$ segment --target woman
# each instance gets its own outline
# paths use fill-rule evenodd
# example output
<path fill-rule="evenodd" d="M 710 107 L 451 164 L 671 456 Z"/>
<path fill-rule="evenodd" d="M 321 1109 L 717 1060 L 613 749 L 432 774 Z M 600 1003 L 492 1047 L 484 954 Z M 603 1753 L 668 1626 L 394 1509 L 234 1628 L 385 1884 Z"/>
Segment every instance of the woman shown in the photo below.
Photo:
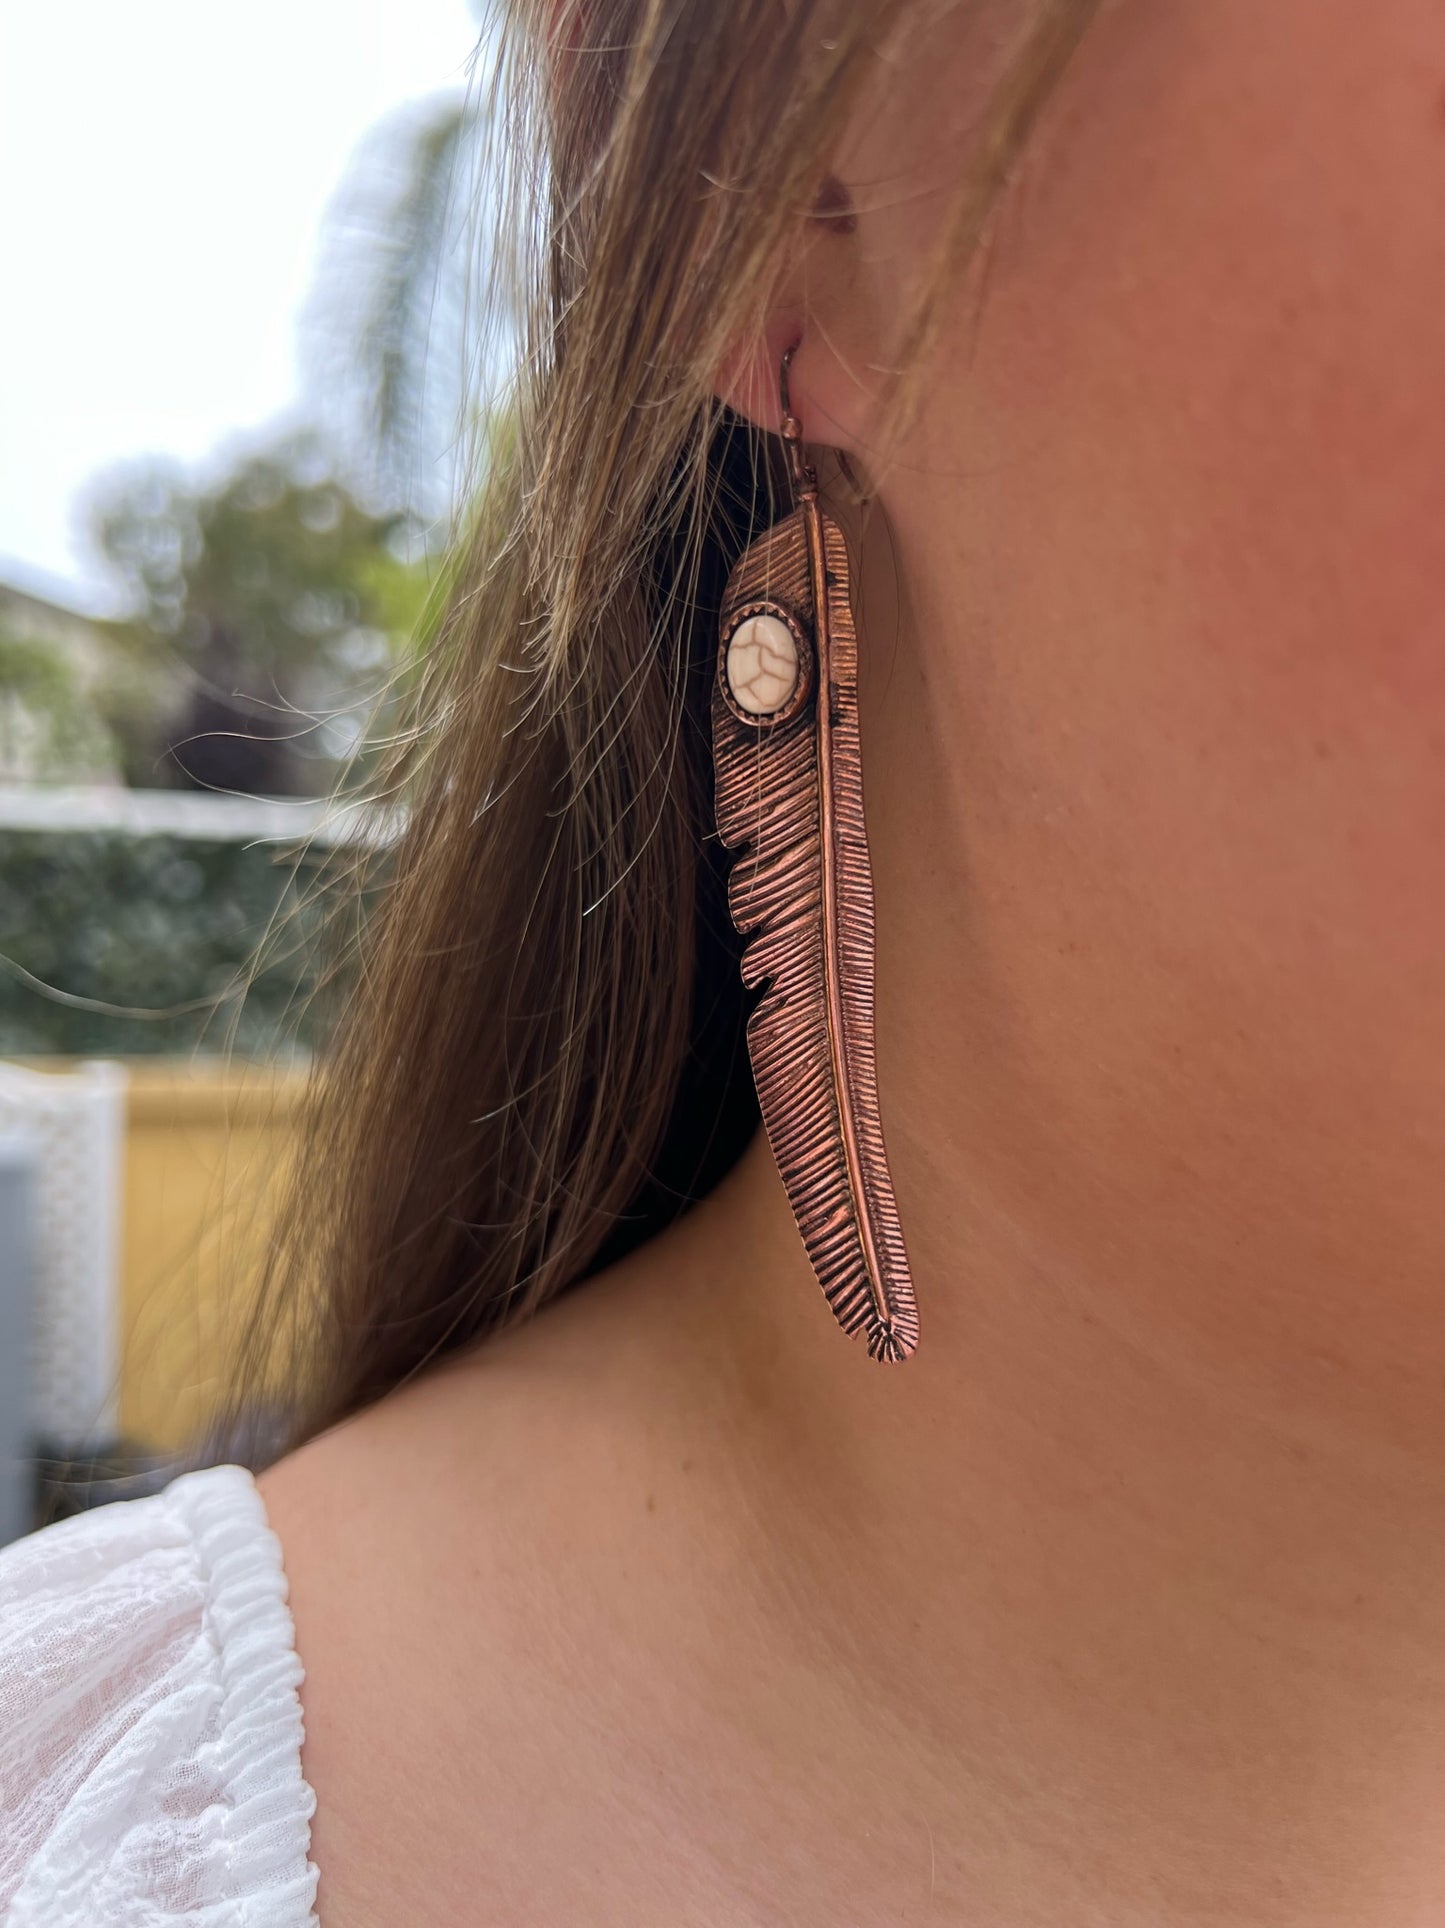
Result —
<path fill-rule="evenodd" d="M 1111 1928 L 1425 1928 L 1445 1921 L 1445 694 L 1439 536 L 1445 517 L 1445 14 L 1437 0 L 1061 0 L 589 2 L 521 10 L 507 37 L 516 242 L 531 293 L 519 391 L 433 659 L 407 832 L 330 1075 L 266 1339 L 307 1364 L 295 1446 L 260 1478 L 220 1469 L 38 1536 L 2 1562 L 6 1923 L 459 1924 L 1106 1924 Z M 791 410 L 851 544 L 876 937 L 876 1088 L 922 1336 L 906 1364 L 875 1363 L 836 1330 L 752 1099 L 706 740 L 728 570 L 789 501 L 775 468 L 784 364 Z"/>

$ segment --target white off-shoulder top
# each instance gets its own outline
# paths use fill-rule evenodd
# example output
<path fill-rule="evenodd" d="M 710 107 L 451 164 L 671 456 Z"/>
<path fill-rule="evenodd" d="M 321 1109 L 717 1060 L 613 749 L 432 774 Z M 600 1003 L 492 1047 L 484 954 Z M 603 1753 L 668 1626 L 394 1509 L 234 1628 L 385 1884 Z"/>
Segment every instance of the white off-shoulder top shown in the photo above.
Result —
<path fill-rule="evenodd" d="M 237 1466 L 186 1473 L 158 1495 L 111 1505 L 71 1518 L 0 1551 L 0 1925 L 16 1928 L 315 1928 L 316 1871 L 308 1859 L 313 1796 L 301 1772 L 301 1680 L 279 1548 L 250 1475 Z"/>

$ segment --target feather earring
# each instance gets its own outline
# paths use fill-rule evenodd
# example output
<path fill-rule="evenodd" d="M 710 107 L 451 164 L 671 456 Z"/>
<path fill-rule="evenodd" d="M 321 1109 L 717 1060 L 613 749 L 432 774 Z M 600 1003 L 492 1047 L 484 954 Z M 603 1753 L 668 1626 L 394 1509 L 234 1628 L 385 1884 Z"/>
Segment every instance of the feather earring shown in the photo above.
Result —
<path fill-rule="evenodd" d="M 874 1043 L 874 905 L 863 809 L 857 690 L 857 640 L 851 601 L 849 560 L 841 530 L 819 503 L 815 470 L 804 460 L 801 424 L 789 405 L 788 371 L 797 343 L 784 354 L 780 372 L 781 423 L 796 507 L 745 551 L 726 587 L 712 709 L 717 825 L 723 845 L 737 853 L 728 888 L 733 922 L 748 941 L 741 961 L 744 983 L 764 991 L 748 1025 L 749 1050 L 765 1128 L 809 1256 L 832 1310 L 846 1333 L 864 1333 L 871 1357 L 901 1361 L 918 1344 L 917 1308 L 881 1131 Z"/>

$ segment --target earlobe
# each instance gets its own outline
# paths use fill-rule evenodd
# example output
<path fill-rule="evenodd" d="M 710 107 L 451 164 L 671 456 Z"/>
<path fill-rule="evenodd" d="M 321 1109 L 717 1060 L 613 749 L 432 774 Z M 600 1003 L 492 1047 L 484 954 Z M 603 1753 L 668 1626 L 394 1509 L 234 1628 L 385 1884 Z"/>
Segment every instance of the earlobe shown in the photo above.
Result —
<path fill-rule="evenodd" d="M 793 410 L 809 425 L 809 439 L 814 445 L 852 453 L 863 446 L 858 427 L 842 401 L 859 393 L 825 333 L 805 316 L 800 305 L 774 310 L 763 330 L 736 344 L 717 370 L 712 388 L 720 401 L 767 433 L 777 434 L 781 427 L 778 370 L 789 348 L 794 348 L 789 371 Z"/>
<path fill-rule="evenodd" d="M 721 401 L 765 431 L 776 432 L 779 426 L 778 370 L 787 351 L 796 345 L 790 376 L 796 411 L 810 424 L 811 440 L 847 449 L 853 442 L 840 404 L 847 389 L 829 321 L 844 316 L 856 263 L 852 250 L 834 245 L 857 232 L 858 222 L 853 197 L 839 177 L 830 173 L 824 178 L 798 236 L 797 264 L 777 296 L 764 325 L 734 345 L 717 371 L 713 389 Z"/>
<path fill-rule="evenodd" d="M 785 354 L 796 343 L 801 343 L 793 359 L 792 381 L 795 392 L 803 403 L 807 398 L 807 349 L 805 324 L 801 312 L 789 309 L 771 314 L 763 331 L 738 342 L 725 358 L 715 377 L 714 392 L 725 405 L 768 433 L 778 433 L 780 426 L 778 370 Z"/>

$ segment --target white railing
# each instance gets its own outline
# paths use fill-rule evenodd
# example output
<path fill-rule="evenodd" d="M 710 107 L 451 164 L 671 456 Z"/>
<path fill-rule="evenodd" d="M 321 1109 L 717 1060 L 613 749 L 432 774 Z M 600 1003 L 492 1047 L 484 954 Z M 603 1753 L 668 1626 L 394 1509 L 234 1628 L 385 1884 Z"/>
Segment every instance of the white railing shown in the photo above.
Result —
<path fill-rule="evenodd" d="M 0 783 L 0 830 L 115 831 L 132 836 L 167 835 L 204 841 L 342 844 L 389 840 L 399 829 L 400 813 L 375 806 L 306 799 L 236 797 L 192 791 L 138 790 L 117 786 L 49 786 Z"/>
<path fill-rule="evenodd" d="M 0 1062 L 0 1135 L 31 1145 L 35 1158 L 33 1205 L 28 1414 L 32 1434 L 71 1451 L 112 1442 L 118 1420 L 121 1187 L 127 1080 L 123 1065 L 94 1060 L 58 1074 Z"/>

